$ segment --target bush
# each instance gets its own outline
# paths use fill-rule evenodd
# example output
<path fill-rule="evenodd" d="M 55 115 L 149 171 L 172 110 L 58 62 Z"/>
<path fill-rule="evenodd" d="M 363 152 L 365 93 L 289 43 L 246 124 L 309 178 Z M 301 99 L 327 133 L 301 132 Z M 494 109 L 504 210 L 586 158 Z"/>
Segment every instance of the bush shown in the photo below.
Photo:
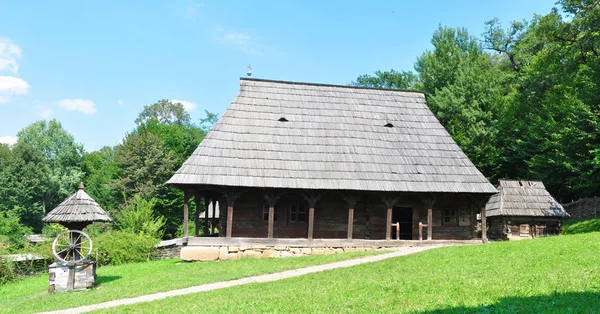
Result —
<path fill-rule="evenodd" d="M 161 239 L 164 233 L 165 218 L 161 216 L 154 216 L 154 207 L 157 201 L 157 200 L 153 198 L 149 201 L 144 199 L 139 195 L 135 195 L 132 201 L 125 205 L 117 216 L 116 221 L 117 229 L 133 233 L 145 234 L 150 237 Z"/>
<path fill-rule="evenodd" d="M 43 236 L 47 239 L 53 239 L 60 233 L 68 230 L 67 228 L 59 224 L 55 223 L 47 223 L 49 224 L 45 224 L 42 230 L 42 232 Z"/>
<path fill-rule="evenodd" d="M 149 236 L 145 234 L 137 234 L 122 230 L 113 230 L 98 236 L 94 243 L 96 248 L 97 256 L 90 256 L 96 259 L 98 265 L 119 265 L 129 263 L 142 262 L 151 260 L 156 253 L 155 246 L 159 243 L 158 239 Z"/>
<path fill-rule="evenodd" d="M 17 276 L 14 270 L 14 267 L 11 262 L 9 262 L 4 259 L 0 257 L 0 285 L 4 284 L 17 278 Z"/>
<path fill-rule="evenodd" d="M 13 252 L 24 246 L 27 241 L 24 236 L 32 233 L 31 229 L 19 223 L 19 217 L 15 213 L 11 211 L 5 212 L 0 212 L 0 247 L 5 250 L 9 252 Z"/>

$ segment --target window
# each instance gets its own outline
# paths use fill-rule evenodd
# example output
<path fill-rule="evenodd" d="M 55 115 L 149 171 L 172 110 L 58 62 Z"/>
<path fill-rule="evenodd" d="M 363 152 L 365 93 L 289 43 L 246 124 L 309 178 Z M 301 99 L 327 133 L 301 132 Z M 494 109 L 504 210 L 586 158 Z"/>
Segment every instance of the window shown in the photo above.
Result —
<path fill-rule="evenodd" d="M 306 211 L 305 207 L 301 204 L 293 203 L 295 204 L 290 204 L 290 222 L 305 222 L 306 220 Z"/>
<path fill-rule="evenodd" d="M 456 210 L 454 209 L 444 209 L 443 216 L 443 225 L 452 226 L 454 226 L 458 225 L 458 215 Z"/>
<path fill-rule="evenodd" d="M 265 203 L 263 207 L 263 211 L 262 215 L 263 217 L 263 221 L 268 221 L 269 217 L 269 204 L 267 203 Z M 275 205 L 274 210 L 274 221 L 278 221 L 278 207 L 279 206 Z"/>
<path fill-rule="evenodd" d="M 521 224 L 519 230 L 520 236 L 529 236 L 530 232 L 530 226 L 527 224 Z"/>

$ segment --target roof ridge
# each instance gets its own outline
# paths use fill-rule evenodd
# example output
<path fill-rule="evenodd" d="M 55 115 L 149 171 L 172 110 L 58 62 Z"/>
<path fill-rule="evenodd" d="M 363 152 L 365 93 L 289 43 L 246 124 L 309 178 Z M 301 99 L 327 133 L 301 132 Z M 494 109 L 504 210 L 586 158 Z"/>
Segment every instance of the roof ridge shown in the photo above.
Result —
<path fill-rule="evenodd" d="M 249 81 L 268 82 L 285 84 L 296 85 L 320 86 L 327 87 L 334 87 L 355 89 L 374 90 L 386 91 L 399 92 L 409 92 L 423 94 L 425 93 L 422 91 L 406 89 L 398 89 L 384 88 L 368 87 L 349 85 L 330 84 L 320 83 L 313 83 L 305 82 L 289 81 L 268 79 L 250 78 L 244 77 L 240 77 L 240 81 Z"/>

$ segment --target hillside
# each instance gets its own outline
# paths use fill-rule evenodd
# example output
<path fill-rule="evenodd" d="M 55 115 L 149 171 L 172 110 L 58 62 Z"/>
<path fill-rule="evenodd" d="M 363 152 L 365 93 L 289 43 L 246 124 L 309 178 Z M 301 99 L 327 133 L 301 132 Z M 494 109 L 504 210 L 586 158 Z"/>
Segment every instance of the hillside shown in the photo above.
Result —
<path fill-rule="evenodd" d="M 171 298 L 161 301 L 116 308 L 110 312 L 129 313 L 145 313 L 149 312 L 168 313 L 200 312 L 223 313 L 290 313 L 294 312 L 329 313 L 355 312 L 364 313 L 466 313 L 590 313 L 600 311 L 600 264 L 598 260 L 600 249 L 600 232 L 513 242 L 502 242 L 483 245 L 443 248 L 369 264 L 304 276 L 277 282 L 250 285 L 198 294 Z"/>

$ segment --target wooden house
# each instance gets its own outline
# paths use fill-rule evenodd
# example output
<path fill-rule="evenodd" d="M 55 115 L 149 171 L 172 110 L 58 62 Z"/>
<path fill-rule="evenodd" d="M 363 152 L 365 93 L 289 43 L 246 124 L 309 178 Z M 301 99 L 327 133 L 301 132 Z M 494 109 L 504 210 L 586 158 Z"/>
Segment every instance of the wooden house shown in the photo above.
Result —
<path fill-rule="evenodd" d="M 262 243 L 345 244 L 372 241 L 389 244 L 397 238 L 404 240 L 419 240 L 419 223 L 424 226 L 422 236 L 428 239 L 466 240 L 475 238 L 476 216 L 481 210 L 485 217 L 485 202 L 496 190 L 467 157 L 428 108 L 422 92 L 241 78 L 239 91 L 233 102 L 192 155 L 167 183 L 185 192 L 184 223 L 188 221 L 188 200 L 193 197 L 220 201 L 221 207 L 220 243 L 239 243 L 261 239 Z M 201 245 L 216 240 L 185 236 L 189 245 Z"/>
<path fill-rule="evenodd" d="M 550 194 L 541 181 L 519 181 L 499 180 L 498 193 L 491 197 L 486 206 L 489 237 L 495 239 L 517 239 L 532 238 L 561 233 L 562 227 L 562 219 L 570 216 L 563 208 Z"/>

